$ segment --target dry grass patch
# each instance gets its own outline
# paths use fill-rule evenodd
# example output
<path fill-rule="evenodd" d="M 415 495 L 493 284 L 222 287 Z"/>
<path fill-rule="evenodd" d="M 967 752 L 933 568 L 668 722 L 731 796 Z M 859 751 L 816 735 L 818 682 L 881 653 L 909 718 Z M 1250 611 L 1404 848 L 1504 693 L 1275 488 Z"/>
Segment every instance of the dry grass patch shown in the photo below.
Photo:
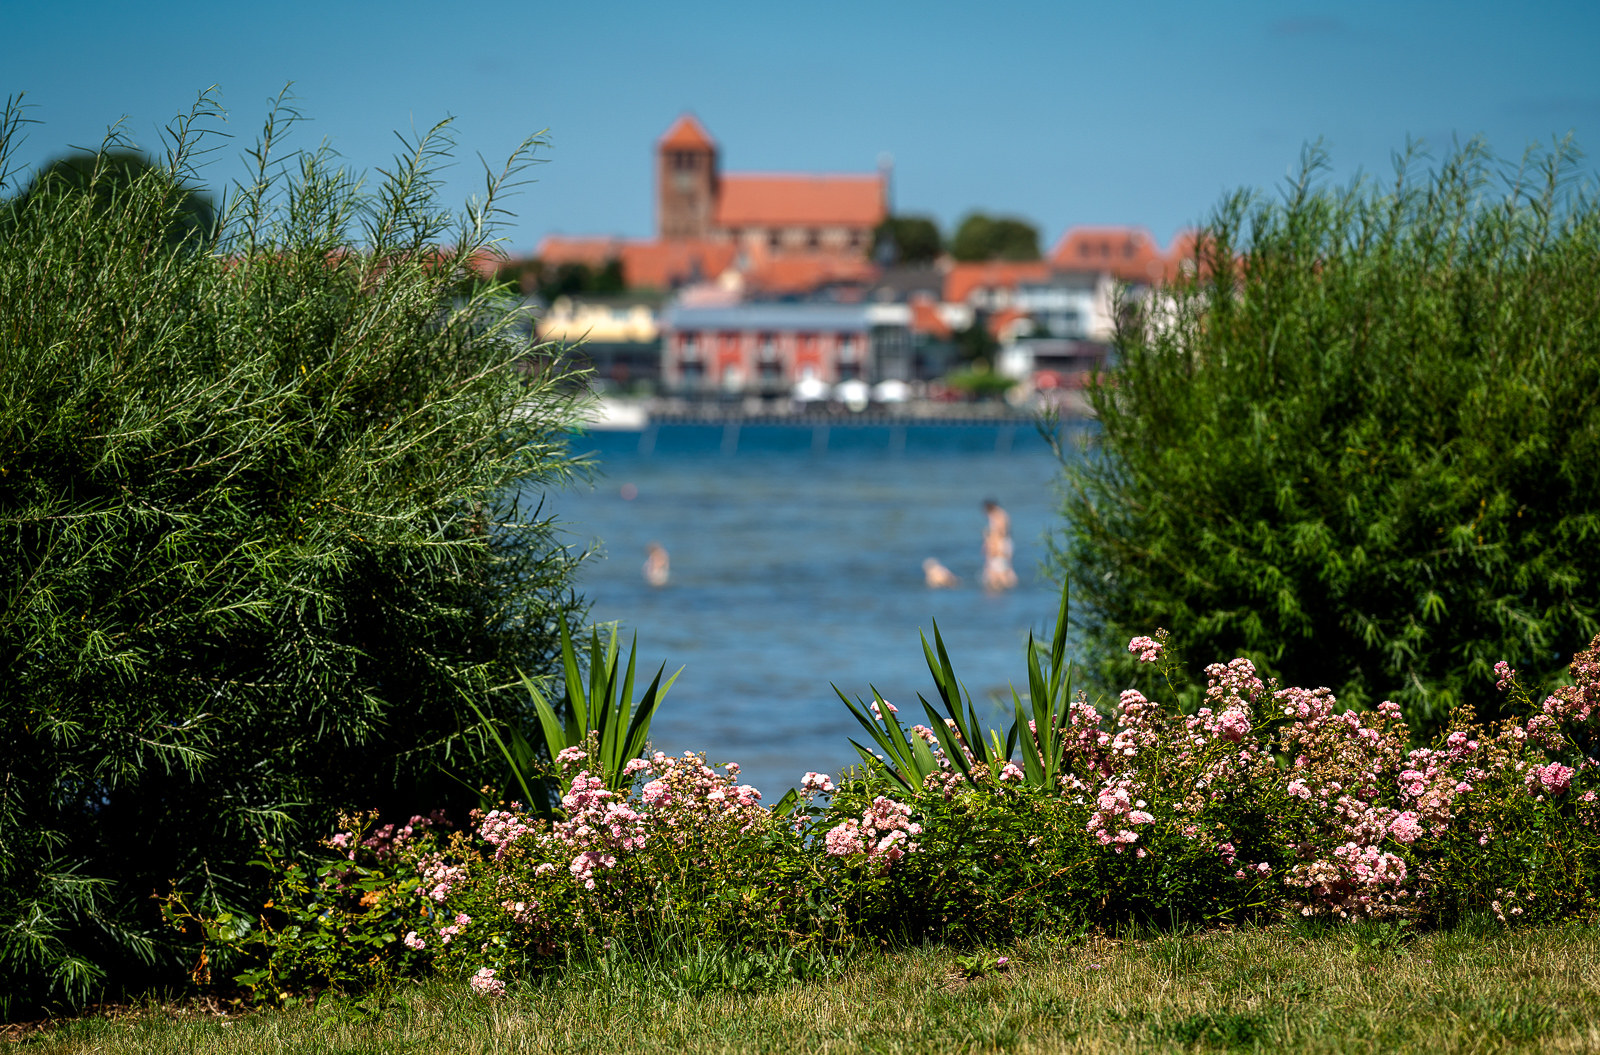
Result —
<path fill-rule="evenodd" d="M 838 978 L 748 994 L 669 995 L 656 991 L 596 985 L 590 976 L 550 980 L 497 1001 L 471 996 L 465 983 L 430 982 L 387 995 L 221 1019 L 158 1006 L 118 1017 L 77 1019 L 23 1044 L 41 1053 L 461 1052 L 465 1053 L 768 1052 L 893 1053 L 1206 1051 L 1417 1052 L 1600 1051 L 1600 931 L 1588 926 L 1508 932 L 1461 930 L 1415 937 L 1367 926 L 1315 935 L 1284 927 L 1066 943 L 1038 940 L 1006 950 L 1013 968 L 957 982 L 956 952 L 943 946 L 869 957 Z"/>

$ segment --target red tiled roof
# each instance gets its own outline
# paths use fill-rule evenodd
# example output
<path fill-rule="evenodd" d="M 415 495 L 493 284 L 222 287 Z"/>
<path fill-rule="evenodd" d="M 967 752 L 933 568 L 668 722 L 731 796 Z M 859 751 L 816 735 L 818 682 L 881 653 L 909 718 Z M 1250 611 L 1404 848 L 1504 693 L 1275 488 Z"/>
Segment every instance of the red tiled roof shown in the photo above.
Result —
<path fill-rule="evenodd" d="M 941 339 L 948 338 L 951 333 L 951 329 L 939 312 L 936 303 L 930 295 L 922 294 L 911 297 L 910 304 L 912 317 L 910 325 L 911 332 L 927 334 Z"/>
<path fill-rule="evenodd" d="M 715 149 L 715 143 L 704 128 L 692 114 L 686 113 L 679 117 L 658 142 L 658 146 L 681 149 Z"/>
<path fill-rule="evenodd" d="M 624 246 L 621 256 L 625 281 L 630 287 L 668 289 L 687 282 L 714 279 L 731 266 L 737 254 L 737 248 L 731 244 L 699 241 L 669 242 L 652 241 L 632 243 Z"/>
<path fill-rule="evenodd" d="M 1026 318 L 1028 313 L 1019 308 L 1007 307 L 990 314 L 987 320 L 987 328 L 991 336 L 1003 341 L 1008 335 L 1006 331 L 1020 320 Z"/>
<path fill-rule="evenodd" d="M 1169 274 L 1169 259 L 1146 229 L 1128 226 L 1079 227 L 1067 231 L 1051 253 L 1050 260 L 1058 269 L 1107 272 L 1129 282 L 1151 283 L 1164 280 Z"/>
<path fill-rule="evenodd" d="M 878 175 L 780 175 L 737 173 L 721 176 L 716 225 L 726 228 L 757 226 L 826 226 L 830 225 L 875 226 L 885 218 L 886 208 L 883 180 Z"/>
<path fill-rule="evenodd" d="M 747 285 L 762 292 L 774 294 L 794 294 L 810 292 L 827 285 L 838 283 L 869 283 L 877 277 L 878 269 L 860 253 L 788 252 L 774 255 L 754 264 L 745 274 Z"/>
<path fill-rule="evenodd" d="M 548 236 L 540 243 L 537 254 L 543 264 L 581 263 L 597 268 L 613 258 L 621 260 L 625 283 L 634 288 L 668 289 L 689 281 L 713 279 L 732 266 L 738 249 L 728 242 L 628 240 L 610 237 L 576 237 Z"/>
<path fill-rule="evenodd" d="M 620 256 L 625 241 L 617 237 L 597 236 L 569 237 L 551 234 L 540 241 L 534 255 L 544 264 L 582 263 L 591 266 L 601 266 L 609 260 Z"/>
<path fill-rule="evenodd" d="M 1190 229 L 1181 232 L 1176 236 L 1167 254 L 1169 265 L 1168 280 L 1175 278 L 1180 274 L 1197 268 L 1196 254 L 1199 248 L 1199 230 Z M 1204 261 L 1198 263 L 1203 265 Z"/>
<path fill-rule="evenodd" d="M 1052 270 L 1050 263 L 1043 261 L 989 261 L 983 262 L 956 263 L 944 276 L 943 298 L 946 303 L 964 303 L 974 290 L 981 288 L 1014 288 L 1021 282 L 1047 280 Z"/>

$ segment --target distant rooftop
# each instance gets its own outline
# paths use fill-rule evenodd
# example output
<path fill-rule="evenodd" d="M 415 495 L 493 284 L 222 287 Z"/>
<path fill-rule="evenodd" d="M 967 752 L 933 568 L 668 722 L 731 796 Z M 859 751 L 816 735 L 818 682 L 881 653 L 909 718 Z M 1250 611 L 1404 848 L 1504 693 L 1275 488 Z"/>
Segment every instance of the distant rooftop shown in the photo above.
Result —
<path fill-rule="evenodd" d="M 727 173 L 721 177 L 716 212 L 717 225 L 726 228 L 786 226 L 876 225 L 885 214 L 884 180 L 877 175 Z"/>
<path fill-rule="evenodd" d="M 663 147 L 683 149 L 715 149 L 715 143 L 704 128 L 692 114 L 686 113 L 678 118 L 659 141 L 659 146 Z"/>

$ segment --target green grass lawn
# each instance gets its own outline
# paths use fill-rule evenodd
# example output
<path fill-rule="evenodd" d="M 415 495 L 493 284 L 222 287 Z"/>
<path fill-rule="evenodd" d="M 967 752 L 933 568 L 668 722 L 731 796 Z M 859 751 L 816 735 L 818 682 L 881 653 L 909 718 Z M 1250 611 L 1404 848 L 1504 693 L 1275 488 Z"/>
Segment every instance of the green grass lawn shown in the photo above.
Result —
<path fill-rule="evenodd" d="M 41 1052 L 688 1052 L 1098 1052 L 1211 1050 L 1345 1052 L 1600 1051 L 1600 929 L 1590 925 L 1503 932 L 1481 927 L 1421 935 L 1407 943 L 1372 925 L 1312 935 L 1283 926 L 1194 935 L 1025 943 L 1009 950 L 1011 969 L 970 979 L 963 977 L 949 948 L 927 948 L 865 958 L 833 978 L 747 993 L 696 995 L 604 984 L 593 974 L 548 981 L 499 1000 L 473 996 L 464 982 L 407 985 L 387 996 L 226 1017 L 203 1008 L 162 1006 L 72 1021 L 26 1039 L 25 1048 Z"/>

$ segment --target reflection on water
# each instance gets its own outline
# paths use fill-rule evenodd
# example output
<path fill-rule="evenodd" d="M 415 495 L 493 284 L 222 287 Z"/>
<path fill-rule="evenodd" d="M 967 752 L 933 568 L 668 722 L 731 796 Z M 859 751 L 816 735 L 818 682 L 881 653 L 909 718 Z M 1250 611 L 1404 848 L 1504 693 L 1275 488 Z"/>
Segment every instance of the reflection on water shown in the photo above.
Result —
<path fill-rule="evenodd" d="M 1025 683 L 1023 655 L 1027 631 L 1046 632 L 1060 595 L 1043 572 L 1046 533 L 1056 526 L 1055 458 L 1025 425 L 1002 438 L 999 428 L 915 426 L 895 436 L 889 428 L 832 428 L 821 446 L 810 427 L 743 427 L 731 449 L 722 426 L 660 428 L 641 453 L 641 433 L 596 433 L 579 439 L 578 449 L 595 449 L 604 472 L 591 490 L 549 498 L 578 544 L 600 539 L 603 556 L 589 565 L 579 582 L 597 620 L 619 620 L 628 634 L 637 631 L 643 663 L 685 667 L 652 727 L 655 747 L 671 752 L 706 750 L 713 762 L 736 760 L 771 802 L 810 769 L 837 771 L 856 759 L 848 740 L 864 736 L 829 686 L 866 697 L 873 685 L 914 721 L 921 719 L 914 695 L 933 693 L 917 634 L 938 622 L 956 669 L 987 720 L 1004 721 L 998 705 L 989 701 L 1012 682 Z M 1019 586 L 1001 595 L 986 595 L 979 586 L 985 497 L 997 500 L 1011 515 Z M 654 540 L 671 555 L 668 585 L 653 589 L 641 573 L 648 545 Z M 934 557 L 964 580 L 956 590 L 929 590 L 923 582 L 923 560 Z"/>

